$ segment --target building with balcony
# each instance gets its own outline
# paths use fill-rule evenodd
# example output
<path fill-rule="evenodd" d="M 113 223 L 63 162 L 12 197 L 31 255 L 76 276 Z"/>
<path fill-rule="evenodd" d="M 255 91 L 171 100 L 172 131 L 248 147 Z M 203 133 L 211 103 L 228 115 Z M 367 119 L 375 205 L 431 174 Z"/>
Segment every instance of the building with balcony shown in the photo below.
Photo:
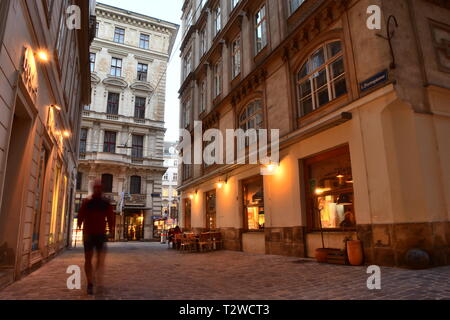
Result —
<path fill-rule="evenodd" d="M 77 178 L 76 211 L 82 200 L 90 194 L 93 180 L 102 178 L 105 193 L 111 200 L 116 209 L 116 240 L 151 240 L 153 236 L 153 216 L 161 216 L 161 185 L 162 177 L 166 169 L 163 165 L 164 116 L 165 106 L 166 69 L 178 30 L 178 25 L 155 18 L 102 4 L 98 4 L 96 8 L 97 21 L 95 38 L 90 49 L 90 64 L 92 88 L 92 104 L 82 112 L 80 143 L 80 162 Z"/>
<path fill-rule="evenodd" d="M 225 129 L 279 129 L 279 163 L 244 165 L 225 163 L 225 155 L 209 150 L 216 160 L 213 164 L 180 164 L 182 225 L 185 229 L 202 230 L 216 229 L 221 231 L 226 249 L 314 258 L 316 249 L 324 247 L 342 249 L 347 238 L 361 239 L 366 262 L 380 265 L 405 266 L 411 262 L 405 257 L 410 249 L 421 249 L 431 265 L 450 264 L 450 146 L 447 141 L 450 134 L 450 65 L 449 52 L 450 30 L 448 1 L 326 0 L 186 0 L 183 7 L 182 74 L 180 91 L 181 111 L 181 127 L 194 134 L 195 122 L 201 123 L 203 133 L 212 128 L 219 129 L 225 138 Z M 248 156 L 248 149 L 262 141 L 256 138 L 240 144 L 226 145 L 227 152 L 244 150 Z M 381 13 L 380 30 L 371 28 L 377 11 Z M 221 140 L 212 142 L 203 142 L 204 147 Z M 190 150 L 193 158 L 199 154 Z M 182 154 L 189 154 L 184 146 Z"/>
<path fill-rule="evenodd" d="M 71 225 L 78 155 L 78 138 L 83 106 L 90 104 L 89 48 L 95 25 L 94 7 L 95 1 L 82 0 L 68 1 L 23 1 L 1 0 L 0 5 L 0 288 L 40 267 L 70 245 Z M 76 5 L 80 9 L 79 28 L 67 23 L 69 5 Z"/>

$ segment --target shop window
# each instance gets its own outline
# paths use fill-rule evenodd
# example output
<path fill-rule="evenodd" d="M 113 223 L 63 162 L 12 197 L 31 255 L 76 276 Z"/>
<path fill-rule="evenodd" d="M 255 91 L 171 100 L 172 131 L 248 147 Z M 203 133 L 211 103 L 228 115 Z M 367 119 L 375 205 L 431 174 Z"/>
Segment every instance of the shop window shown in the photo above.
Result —
<path fill-rule="evenodd" d="M 257 231 L 264 230 L 265 221 L 264 204 L 264 198 L 263 179 L 260 175 L 259 177 L 248 180 L 243 182 L 244 216 L 244 228 L 248 231 Z"/>
<path fill-rule="evenodd" d="M 41 225 L 42 207 L 42 203 L 45 198 L 44 189 L 44 182 L 46 175 L 46 170 L 49 156 L 48 155 L 49 153 L 46 148 L 42 145 L 39 159 L 39 163 L 38 174 L 36 184 L 37 185 L 34 206 L 33 234 L 32 243 L 32 251 L 39 250 L 40 229 Z"/>
<path fill-rule="evenodd" d="M 131 176 L 130 181 L 130 194 L 141 194 L 141 177 L 139 176 Z"/>
<path fill-rule="evenodd" d="M 327 230 L 343 230 L 354 229 L 356 226 L 354 207 L 354 202 L 353 181 L 350 156 L 348 147 L 344 147 L 328 152 L 324 153 L 308 159 L 304 160 L 305 191 L 308 217 L 308 230 L 315 231 L 322 229 Z"/>
<path fill-rule="evenodd" d="M 103 174 L 101 179 L 103 188 L 103 192 L 108 193 L 112 193 L 113 187 L 113 175 L 109 174 Z"/>
<path fill-rule="evenodd" d="M 324 45 L 314 52 L 302 66 L 297 75 L 297 88 L 299 99 L 299 115 L 304 116 L 325 105 L 337 98 L 341 97 L 347 93 L 346 78 L 344 64 L 343 50 L 341 41 L 334 41 Z"/>

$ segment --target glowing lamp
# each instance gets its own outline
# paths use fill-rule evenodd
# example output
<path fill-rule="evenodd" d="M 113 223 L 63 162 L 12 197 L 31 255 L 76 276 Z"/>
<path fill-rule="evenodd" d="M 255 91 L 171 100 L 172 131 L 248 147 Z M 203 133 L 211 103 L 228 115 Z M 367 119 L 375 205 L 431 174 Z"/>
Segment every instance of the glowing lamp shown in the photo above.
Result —
<path fill-rule="evenodd" d="M 47 62 L 49 61 L 49 57 L 47 52 L 44 50 L 39 50 L 36 55 L 38 59 L 42 62 Z"/>
<path fill-rule="evenodd" d="M 64 132 L 63 130 L 63 135 L 65 138 L 69 138 L 71 135 L 70 131 L 66 130 Z"/>

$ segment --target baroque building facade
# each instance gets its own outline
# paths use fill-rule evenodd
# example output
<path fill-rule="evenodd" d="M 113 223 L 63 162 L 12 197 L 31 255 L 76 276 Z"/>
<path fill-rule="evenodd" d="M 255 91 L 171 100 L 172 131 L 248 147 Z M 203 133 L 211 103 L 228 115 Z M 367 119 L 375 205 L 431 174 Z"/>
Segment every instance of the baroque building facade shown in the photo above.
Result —
<path fill-rule="evenodd" d="M 89 46 L 93 36 L 95 1 L 82 0 L 68 1 L 23 1 L 1 0 L 0 5 L 0 288 L 41 266 L 69 246 L 76 175 L 79 131 L 83 106 L 90 104 Z M 75 20 L 70 19 L 74 12 L 80 13 Z"/>
<path fill-rule="evenodd" d="M 184 229 L 201 230 L 220 229 L 226 249 L 313 258 L 317 248 L 342 248 L 347 237 L 362 240 L 366 262 L 391 266 L 407 266 L 407 251 L 417 248 L 427 252 L 432 266 L 450 264 L 450 150 L 448 142 L 450 131 L 449 4 L 445 1 L 407 0 L 251 0 L 186 0 L 183 7 L 182 74 L 180 123 L 194 136 L 194 120 L 202 124 L 202 133 L 211 128 L 219 129 L 225 138 L 225 129 L 278 129 L 280 138 L 280 159 L 278 163 L 251 165 L 221 164 L 225 155 L 216 153 L 219 164 L 180 164 L 181 218 Z M 381 30 L 369 29 L 367 22 L 375 5 L 381 9 Z M 181 154 L 186 155 L 187 141 L 180 141 Z M 236 140 L 234 145 L 225 145 L 226 152 L 236 151 Z"/>
<path fill-rule="evenodd" d="M 154 216 L 160 216 L 161 208 L 161 179 L 166 169 L 163 165 L 164 115 L 165 105 L 166 69 L 178 30 L 178 25 L 151 17 L 102 4 L 98 4 L 96 8 L 97 19 L 96 36 L 90 49 L 90 62 L 92 89 L 92 104 L 83 111 L 80 139 L 80 161 L 77 184 L 76 211 L 83 200 L 91 194 L 92 182 L 96 179 L 102 179 L 106 196 L 110 198 L 116 210 L 116 234 L 110 236 L 116 240 L 153 240 L 153 224 Z"/>

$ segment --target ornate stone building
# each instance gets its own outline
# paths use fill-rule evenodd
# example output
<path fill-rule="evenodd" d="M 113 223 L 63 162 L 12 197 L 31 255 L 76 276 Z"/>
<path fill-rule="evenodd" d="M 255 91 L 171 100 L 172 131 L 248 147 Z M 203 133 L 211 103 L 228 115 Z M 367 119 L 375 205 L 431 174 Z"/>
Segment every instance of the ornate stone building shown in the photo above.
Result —
<path fill-rule="evenodd" d="M 178 220 L 179 197 L 177 189 L 179 180 L 178 179 L 178 169 L 179 157 L 176 149 L 177 145 L 177 142 L 167 142 L 167 140 L 164 144 L 164 164 L 167 168 L 167 170 L 163 177 L 162 185 L 163 189 L 162 188 L 163 209 L 162 213 L 164 218 L 166 217 L 170 219 Z"/>
<path fill-rule="evenodd" d="M 346 237 L 362 240 L 366 262 L 383 265 L 404 266 L 408 264 L 406 253 L 411 249 L 418 248 L 427 252 L 431 265 L 450 264 L 450 144 L 450 61 L 449 57 L 450 15 L 448 1 L 404 0 L 212 0 L 208 1 L 186 0 L 183 7 L 182 82 L 180 90 L 181 108 L 181 127 L 194 133 L 194 120 L 202 122 L 203 131 L 209 128 L 226 129 L 280 129 L 280 162 L 266 167 L 273 175 L 260 175 L 261 165 L 181 165 L 182 225 L 188 230 L 220 229 L 227 249 L 313 258 L 318 247 L 343 248 Z M 381 30 L 369 29 L 367 22 L 376 11 L 381 8 Z"/>
<path fill-rule="evenodd" d="M 71 225 L 76 175 L 79 131 L 83 106 L 90 104 L 89 46 L 94 34 L 95 21 L 94 12 L 95 1 L 82 0 L 68 1 L 24 1 L 2 0 L 0 4 L 0 287 L 18 279 L 23 275 L 41 266 L 70 245 Z M 74 4 L 80 13 L 75 20 L 68 19 L 74 11 Z"/>
<path fill-rule="evenodd" d="M 163 165 L 164 113 L 165 105 L 166 70 L 178 30 L 177 25 L 151 17 L 98 3 L 96 9 L 97 19 L 96 36 L 90 50 L 90 63 L 92 87 L 92 104 L 83 111 L 80 140 L 80 161 L 77 184 L 77 210 L 83 198 L 89 195 L 92 182 L 97 178 L 102 179 L 106 193 L 116 207 L 116 240 L 149 240 L 153 238 L 153 215 L 159 216 L 161 211 L 161 180 L 166 169 Z"/>

